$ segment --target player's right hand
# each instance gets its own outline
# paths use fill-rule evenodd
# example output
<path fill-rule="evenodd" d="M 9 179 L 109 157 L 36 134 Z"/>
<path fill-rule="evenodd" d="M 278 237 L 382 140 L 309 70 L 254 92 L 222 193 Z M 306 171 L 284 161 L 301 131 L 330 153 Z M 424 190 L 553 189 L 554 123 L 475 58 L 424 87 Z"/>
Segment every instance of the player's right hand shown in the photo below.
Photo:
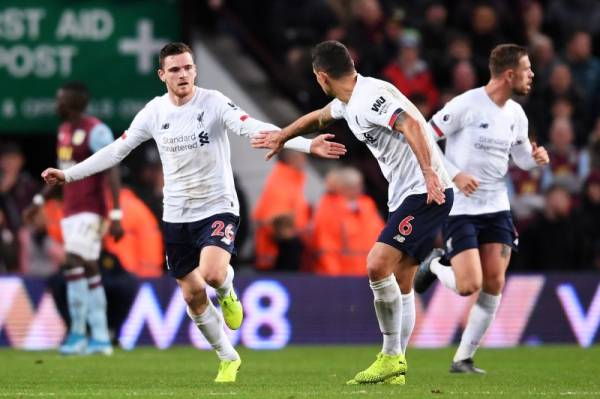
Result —
<path fill-rule="evenodd" d="M 52 186 L 63 185 L 66 181 L 65 176 L 63 171 L 58 169 L 52 168 L 48 168 L 42 172 L 41 176 L 45 181 L 48 185 Z"/>
<path fill-rule="evenodd" d="M 266 155 L 264 159 L 269 160 L 275 155 L 279 153 L 284 147 L 285 142 L 282 138 L 281 131 L 262 131 L 255 135 L 251 139 L 251 146 L 254 148 L 271 149 Z"/>
<path fill-rule="evenodd" d="M 427 190 L 427 204 L 434 202 L 439 205 L 445 203 L 445 197 L 444 188 L 439 177 L 436 172 L 431 169 L 423 172 L 426 184 Z"/>
<path fill-rule="evenodd" d="M 465 173 L 460 172 L 454 177 L 453 181 L 460 191 L 468 197 L 476 191 L 479 185 L 479 181 L 475 177 Z"/>

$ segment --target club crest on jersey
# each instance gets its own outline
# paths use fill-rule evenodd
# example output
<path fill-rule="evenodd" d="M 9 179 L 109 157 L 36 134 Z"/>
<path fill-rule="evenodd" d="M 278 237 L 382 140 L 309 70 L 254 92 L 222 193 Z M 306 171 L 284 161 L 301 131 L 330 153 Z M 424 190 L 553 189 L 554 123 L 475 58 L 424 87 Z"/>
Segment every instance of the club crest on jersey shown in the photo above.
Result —
<path fill-rule="evenodd" d="M 80 145 L 84 142 L 86 134 L 84 129 L 77 129 L 74 133 L 72 137 L 72 141 L 73 145 Z"/>
<path fill-rule="evenodd" d="M 442 121 L 443 123 L 448 124 L 451 122 L 451 115 L 449 114 L 445 114 L 444 116 L 443 114 Z"/>
<path fill-rule="evenodd" d="M 382 96 L 380 96 L 373 104 L 371 108 L 372 111 L 378 112 L 381 107 L 386 101 L 386 99 Z"/>
<path fill-rule="evenodd" d="M 479 128 L 486 129 L 489 127 L 489 124 L 484 122 L 480 124 L 479 127 Z"/>

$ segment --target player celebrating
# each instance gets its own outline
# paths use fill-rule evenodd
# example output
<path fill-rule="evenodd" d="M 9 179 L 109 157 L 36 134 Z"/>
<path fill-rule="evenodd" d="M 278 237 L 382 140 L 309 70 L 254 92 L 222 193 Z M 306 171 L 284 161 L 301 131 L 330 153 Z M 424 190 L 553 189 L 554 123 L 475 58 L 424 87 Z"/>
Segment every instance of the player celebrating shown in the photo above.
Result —
<path fill-rule="evenodd" d="M 109 356 L 112 352 L 106 314 L 107 307 L 105 291 L 102 285 L 98 262 L 100 255 L 104 221 L 107 211 L 104 194 L 106 184 L 104 175 L 95 175 L 63 188 L 64 218 L 60 221 L 66 255 L 64 271 L 67 290 L 67 302 L 71 323 L 69 332 L 59 351 L 65 355 L 101 353 Z M 59 127 L 57 143 L 58 164 L 60 168 L 66 168 L 88 157 L 113 141 L 113 135 L 110 129 L 98 119 L 85 113 L 89 100 L 89 90 L 80 82 L 70 82 L 62 86 L 57 92 L 56 107 L 59 118 L 63 121 Z M 117 241 L 125 234 L 120 223 L 122 212 L 119 208 L 119 194 L 120 183 L 118 168 L 113 168 L 108 175 L 114 207 L 109 214 L 111 220 L 110 231 Z M 46 197 L 53 189 L 48 187 L 33 198 L 33 204 L 25 212 L 27 220 L 31 220 L 36 212 L 40 210 Z M 86 320 L 90 327 L 91 337 L 89 341 L 86 337 Z"/>
<path fill-rule="evenodd" d="M 132 150 L 143 142 L 152 138 L 157 142 L 165 176 L 163 225 L 169 274 L 177 280 L 188 307 L 188 314 L 217 353 L 221 362 L 215 382 L 235 382 L 241 359 L 224 332 L 222 318 L 207 296 L 206 284 L 215 288 L 226 325 L 232 329 L 239 329 L 243 318 L 242 307 L 233 288 L 234 271 L 229 264 L 239 220 L 239 206 L 234 187 L 227 130 L 248 137 L 254 132 L 275 127 L 251 118 L 219 92 L 200 88 L 194 85 L 196 69 L 191 48 L 184 43 L 169 43 L 160 51 L 158 76 L 166 85 L 167 93 L 150 101 L 135 117 L 130 127 L 121 137 L 86 160 L 66 170 L 48 169 L 41 174 L 47 183 L 52 185 L 74 182 L 117 164 Z M 332 135 L 322 135 L 312 140 L 304 140 L 289 146 L 329 158 L 336 158 L 346 152 L 343 145 L 326 141 Z"/>
<path fill-rule="evenodd" d="M 337 119 L 345 119 L 357 139 L 365 143 L 377 160 L 384 175 L 389 182 L 388 203 L 390 214 L 387 223 L 367 257 L 367 271 L 374 297 L 374 305 L 383 339 L 383 347 L 373 364 L 350 380 L 349 384 L 387 383 L 404 384 L 407 367 L 404 353 L 415 322 L 414 296 L 412 290 L 412 283 L 416 267 L 431 249 L 435 232 L 449 214 L 453 199 L 451 184 L 433 140 L 426 132 L 426 122 L 415 106 L 391 84 L 380 80 L 359 75 L 345 45 L 335 41 L 326 41 L 313 48 L 313 69 L 319 84 L 326 94 L 336 98 L 323 108 L 303 116 L 279 132 L 265 132 L 252 139 L 254 147 L 271 149 L 267 159 L 280 151 L 284 143 L 291 138 L 321 129 Z"/>
<path fill-rule="evenodd" d="M 520 168 L 527 170 L 550 162 L 545 148 L 530 144 L 528 137 L 528 120 L 521 106 L 511 99 L 511 95 L 526 95 L 530 90 L 534 75 L 526 49 L 509 43 L 494 47 L 489 62 L 491 78 L 486 86 L 470 90 L 456 97 L 434 116 L 429 124 L 430 132 L 439 139 L 446 138 L 446 165 L 459 191 L 449 217 L 444 226 L 445 255 L 452 267 L 443 266 L 441 257 L 444 251 L 436 248 L 421 265 L 415 279 L 415 291 L 423 293 L 437 277 L 443 285 L 464 296 L 479 292 L 478 298 L 471 311 L 450 371 L 457 373 L 485 373 L 474 365 L 473 357 L 499 306 L 512 248 L 516 250 L 518 239 L 512 220 L 508 195 L 504 180 L 506 175 L 510 156 Z"/>

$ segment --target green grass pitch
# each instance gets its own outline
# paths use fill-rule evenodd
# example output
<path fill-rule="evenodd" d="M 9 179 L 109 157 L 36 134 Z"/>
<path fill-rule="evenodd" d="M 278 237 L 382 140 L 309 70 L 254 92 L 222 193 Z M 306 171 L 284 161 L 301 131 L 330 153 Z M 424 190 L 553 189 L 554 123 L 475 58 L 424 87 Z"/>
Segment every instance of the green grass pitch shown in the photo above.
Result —
<path fill-rule="evenodd" d="M 552 346 L 506 349 L 481 349 L 477 357 L 477 364 L 488 371 L 487 376 L 449 375 L 448 368 L 454 348 L 437 350 L 409 349 L 408 357 L 409 369 L 406 386 L 345 386 L 344 382 L 371 362 L 380 348 L 373 346 L 297 346 L 278 351 L 253 351 L 240 348 L 243 364 L 235 384 L 217 385 L 212 382 L 218 367 L 216 356 L 212 352 L 200 351 L 190 347 L 175 347 L 162 351 L 151 348 L 141 348 L 128 352 L 119 350 L 111 357 L 62 357 L 55 352 L 26 352 L 7 349 L 0 350 L 0 398 L 235 398 L 278 398 L 289 399 L 312 398 L 507 398 L 600 397 L 600 346 L 584 349 L 573 346 Z"/>

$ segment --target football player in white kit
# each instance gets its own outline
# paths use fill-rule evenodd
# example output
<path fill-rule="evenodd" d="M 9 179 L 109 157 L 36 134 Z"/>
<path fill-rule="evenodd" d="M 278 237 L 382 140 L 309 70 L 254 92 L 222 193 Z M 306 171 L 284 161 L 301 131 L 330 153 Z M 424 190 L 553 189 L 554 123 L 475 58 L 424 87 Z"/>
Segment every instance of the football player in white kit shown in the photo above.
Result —
<path fill-rule="evenodd" d="M 321 129 L 337 119 L 345 119 L 356 138 L 366 144 L 377 160 L 384 175 L 389 182 L 388 199 L 389 215 L 387 223 L 369 254 L 366 265 L 374 300 L 375 311 L 383 337 L 383 347 L 376 360 L 370 367 L 356 374 L 349 384 L 371 384 L 375 383 L 404 384 L 407 366 L 404 354 L 415 323 L 415 309 L 412 282 L 417 266 L 431 250 L 435 233 L 446 218 L 452 205 L 453 193 L 452 184 L 445 170 L 434 140 L 426 131 L 426 121 L 414 105 L 392 85 L 384 81 L 362 76 L 356 72 L 352 59 L 344 45 L 335 41 L 326 41 L 313 48 L 313 69 L 319 84 L 326 94 L 336 98 L 323 108 L 303 116 L 279 132 L 264 132 L 251 140 L 255 147 L 271 149 L 268 158 L 280 151 L 286 141 L 294 137 Z"/>
<path fill-rule="evenodd" d="M 215 382 L 234 382 L 241 363 L 240 357 L 231 344 L 223 328 L 223 319 L 230 329 L 239 329 L 243 318 L 243 311 L 232 285 L 234 274 L 229 262 L 234 249 L 234 240 L 239 222 L 239 205 L 234 186 L 227 131 L 247 137 L 262 130 L 278 128 L 251 118 L 220 92 L 195 86 L 196 69 L 191 48 L 184 43 L 169 43 L 160 51 L 158 76 L 166 85 L 167 93 L 150 101 L 136 116 L 127 131 L 118 139 L 78 164 L 64 170 L 48 168 L 41 175 L 51 185 L 68 183 L 79 180 L 116 165 L 136 147 L 146 140 L 152 139 L 156 141 L 164 171 L 163 230 L 166 246 L 168 273 L 177 280 L 187 305 L 188 314 L 217 353 L 221 362 Z M 344 146 L 327 140 L 332 135 L 321 135 L 312 140 L 303 139 L 291 144 L 288 148 L 309 152 L 327 158 L 337 158 L 345 153 Z M 207 284 L 215 289 L 223 314 L 222 318 L 205 292 Z"/>
<path fill-rule="evenodd" d="M 485 373 L 474 365 L 473 357 L 498 308 L 512 249 L 517 249 L 518 237 L 511 217 L 509 199 L 505 182 L 510 156 L 519 168 L 528 170 L 550 162 L 546 150 L 531 143 L 528 137 L 528 120 L 522 108 L 511 96 L 528 94 L 534 74 L 525 48 L 512 44 L 503 44 L 494 48 L 489 59 L 491 78 L 486 86 L 470 90 L 454 98 L 433 116 L 429 124 L 430 134 L 438 139 L 446 139 L 446 167 L 458 189 L 453 207 L 443 229 L 445 250 L 435 249 L 421 265 L 415 279 L 415 291 L 422 294 L 437 278 L 445 286 L 464 296 L 478 293 L 478 298 L 470 312 L 467 324 L 450 369 L 453 373 Z M 451 267 L 444 265 L 449 260 Z"/>

